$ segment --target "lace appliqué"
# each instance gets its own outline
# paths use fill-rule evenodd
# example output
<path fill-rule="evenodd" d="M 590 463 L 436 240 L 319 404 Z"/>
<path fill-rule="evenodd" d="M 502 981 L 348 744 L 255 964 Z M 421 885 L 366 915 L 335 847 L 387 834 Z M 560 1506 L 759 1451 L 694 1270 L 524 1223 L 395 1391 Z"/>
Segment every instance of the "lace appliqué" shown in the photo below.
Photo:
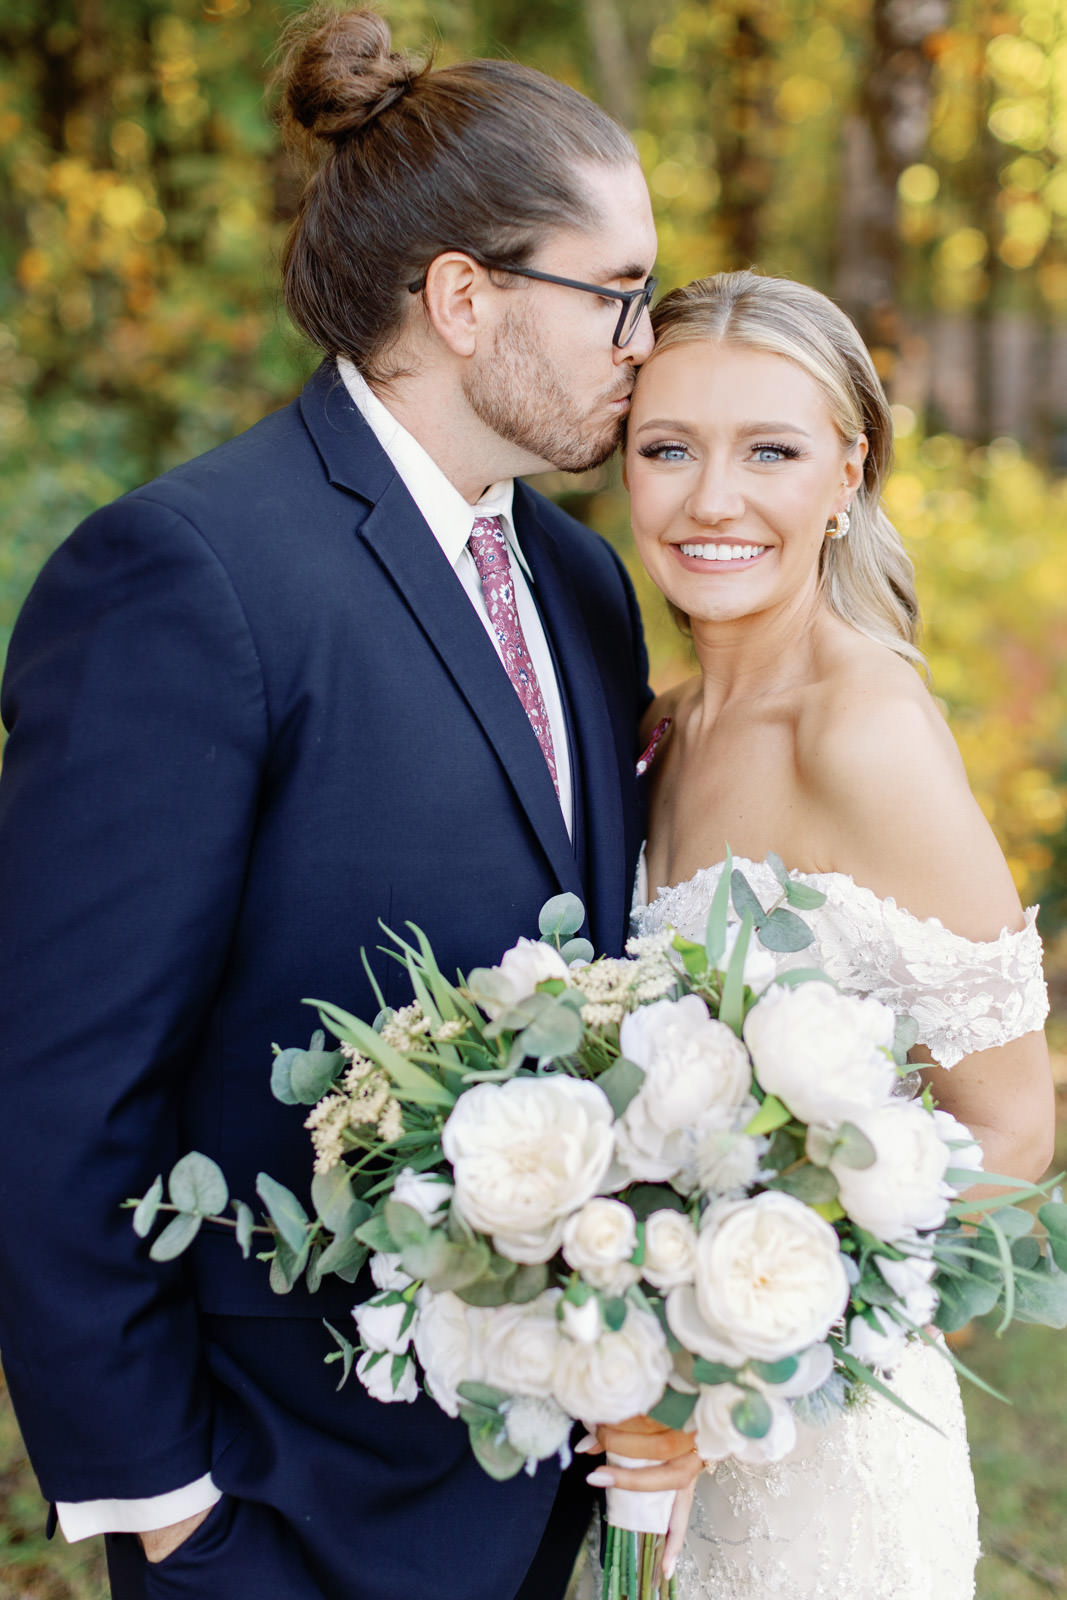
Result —
<path fill-rule="evenodd" d="M 966 1054 L 1002 1045 L 1042 1026 L 1050 1008 L 1042 972 L 1042 944 L 1036 926 L 1037 908 L 1028 909 L 1023 930 L 1003 930 L 996 940 L 979 942 L 954 934 L 934 916 L 923 920 L 840 873 L 798 874 L 793 874 L 827 896 L 824 906 L 804 914 L 815 936 L 814 946 L 797 954 L 778 957 L 779 969 L 817 964 L 844 989 L 869 994 L 917 1022 L 920 1040 L 943 1067 L 951 1068 Z M 632 914 L 632 931 L 638 934 L 657 932 L 670 924 L 688 937 L 702 938 L 711 897 L 722 870 L 721 864 L 700 871 L 686 882 L 661 890 L 649 904 L 642 861 Z M 737 861 L 765 906 L 778 897 L 781 889 L 766 862 Z"/>

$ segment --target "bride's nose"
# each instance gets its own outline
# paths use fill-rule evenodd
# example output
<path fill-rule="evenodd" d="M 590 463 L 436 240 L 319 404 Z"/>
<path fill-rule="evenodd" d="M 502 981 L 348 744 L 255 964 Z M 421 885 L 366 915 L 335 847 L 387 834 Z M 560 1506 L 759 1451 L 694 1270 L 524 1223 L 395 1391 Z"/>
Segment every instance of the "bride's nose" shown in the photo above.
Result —
<path fill-rule="evenodd" d="M 693 484 L 686 502 L 686 511 L 693 520 L 705 525 L 713 525 L 734 520 L 743 514 L 745 502 L 736 479 L 729 466 L 707 462 Z"/>

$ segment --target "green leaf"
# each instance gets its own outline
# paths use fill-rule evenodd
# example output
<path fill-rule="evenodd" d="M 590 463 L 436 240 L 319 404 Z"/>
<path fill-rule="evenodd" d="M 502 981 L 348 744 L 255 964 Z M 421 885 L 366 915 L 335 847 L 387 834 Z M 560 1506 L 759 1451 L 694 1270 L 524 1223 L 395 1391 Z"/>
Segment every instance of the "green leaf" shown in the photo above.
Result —
<path fill-rule="evenodd" d="M 425 1243 L 434 1231 L 418 1210 L 393 1199 L 388 1199 L 384 1207 L 384 1218 L 390 1234 L 395 1243 L 395 1250 L 403 1250 L 405 1246 Z"/>
<path fill-rule="evenodd" d="M 874 1374 L 871 1369 L 847 1352 L 838 1340 L 831 1338 L 829 1341 L 834 1351 L 837 1364 L 843 1367 L 865 1387 L 869 1388 L 881 1395 L 916 1420 L 939 1432 L 935 1425 L 900 1398 L 898 1394 Z"/>
<path fill-rule="evenodd" d="M 513 1278 L 488 1275 L 477 1279 L 471 1283 L 463 1285 L 453 1291 L 464 1303 L 480 1307 L 495 1307 L 516 1302 L 512 1290 Z"/>
<path fill-rule="evenodd" d="M 386 1043 L 371 1026 L 328 1002 L 305 999 L 304 1003 L 316 1006 L 325 1022 L 332 1027 L 339 1038 L 356 1046 L 361 1052 L 379 1064 L 392 1081 L 399 1097 L 412 1103 L 451 1110 L 456 1098 L 439 1080 L 413 1063 L 402 1053 Z"/>
<path fill-rule="evenodd" d="M 339 1358 L 343 1360 L 343 1374 L 336 1388 L 340 1390 L 348 1379 L 351 1373 L 355 1357 L 355 1347 L 349 1340 L 328 1322 L 324 1320 L 324 1325 L 337 1343 L 339 1350 L 325 1359 L 329 1362 Z"/>
<path fill-rule="evenodd" d="M 790 879 L 784 886 L 788 904 L 798 910 L 811 910 L 816 909 L 825 903 L 827 896 L 810 885 L 801 883 Z"/>
<path fill-rule="evenodd" d="M 522 1304 L 530 1302 L 543 1292 L 548 1285 L 549 1277 L 548 1265 L 541 1263 L 520 1265 L 511 1282 L 511 1291 L 510 1298 L 512 1302 Z"/>
<path fill-rule="evenodd" d="M 766 1187 L 784 1192 L 810 1205 L 826 1203 L 836 1200 L 838 1196 L 837 1181 L 828 1169 L 806 1164 L 787 1174 L 768 1180 Z"/>
<path fill-rule="evenodd" d="M 764 1159 L 765 1168 L 771 1171 L 780 1172 L 793 1165 L 804 1153 L 804 1147 L 795 1135 L 780 1128 L 773 1134 Z"/>
<path fill-rule="evenodd" d="M 1016 1281 L 1014 1315 L 1017 1320 L 1061 1330 L 1067 1327 L 1067 1273 L 1050 1269 L 1047 1261 L 1033 1275 L 1019 1276 Z"/>
<path fill-rule="evenodd" d="M 522 1030 L 516 1042 L 521 1042 L 525 1056 L 535 1058 L 542 1065 L 577 1051 L 582 1042 L 584 1027 L 581 1017 L 571 1006 L 546 996 L 548 1003 L 532 1023 Z"/>
<path fill-rule="evenodd" d="M 322 1278 L 321 1259 L 324 1252 L 317 1243 L 310 1251 L 306 1270 L 305 1281 L 308 1293 L 315 1294 L 321 1285 Z"/>
<path fill-rule="evenodd" d="M 755 1390 L 749 1390 L 731 1408 L 731 1420 L 737 1431 L 746 1437 L 755 1439 L 764 1438 L 772 1426 L 773 1416 L 770 1404 L 763 1394 Z"/>
<path fill-rule="evenodd" d="M 171 1171 L 168 1182 L 171 1201 L 180 1211 L 201 1216 L 220 1215 L 228 1203 L 229 1195 L 225 1177 L 216 1162 L 199 1152 L 194 1151 L 181 1158 Z"/>
<path fill-rule="evenodd" d="M 783 889 L 787 889 L 792 881 L 781 857 L 775 851 L 769 851 L 765 858 L 766 863 L 771 869 Z"/>
<path fill-rule="evenodd" d="M 1017 1269 L 1030 1270 L 1038 1268 L 1042 1260 L 1042 1252 L 1040 1242 L 1031 1234 L 1017 1238 L 1012 1242 L 1011 1249 L 1013 1263 Z"/>
<path fill-rule="evenodd" d="M 1038 1209 L 1037 1217 L 1047 1233 L 1049 1246 L 1056 1265 L 1062 1270 L 1067 1271 L 1067 1204 L 1061 1201 L 1048 1201 Z"/>
<path fill-rule="evenodd" d="M 299 1254 L 306 1243 L 309 1219 L 305 1210 L 292 1192 L 265 1173 L 257 1174 L 256 1189 L 281 1237 L 294 1255 Z"/>
<path fill-rule="evenodd" d="M 767 1095 L 760 1107 L 744 1130 L 745 1134 L 753 1137 L 758 1135 L 772 1132 L 792 1120 L 792 1114 L 786 1106 L 773 1095 Z"/>
<path fill-rule="evenodd" d="M 1018 1206 L 1007 1206 L 998 1210 L 996 1217 L 996 1224 L 1009 1239 L 1017 1239 L 1031 1233 L 1035 1219 L 1031 1213 Z"/>
<path fill-rule="evenodd" d="M 275 1056 L 272 1066 L 271 1081 L 270 1085 L 273 1096 L 283 1104 L 294 1105 L 299 1103 L 291 1085 L 291 1070 L 293 1061 L 302 1053 L 299 1047 L 289 1047 Z"/>
<path fill-rule="evenodd" d="M 707 972 L 708 960 L 704 947 L 676 933 L 673 940 L 673 948 L 680 956 L 686 973 L 692 978 L 699 978 Z"/>
<path fill-rule="evenodd" d="M 997 1303 L 1000 1293 L 1000 1280 L 974 1276 L 956 1277 L 940 1273 L 935 1277 L 934 1284 L 939 1296 L 939 1303 L 934 1319 L 935 1325 L 944 1332 L 953 1332 L 963 1327 L 974 1318 L 989 1313 Z"/>
<path fill-rule="evenodd" d="M 368 1247 L 350 1234 L 344 1235 L 338 1234 L 323 1251 L 319 1259 L 319 1276 L 331 1274 L 341 1277 L 343 1281 L 354 1282 L 368 1257 Z"/>
<path fill-rule="evenodd" d="M 296 1101 L 303 1104 L 312 1105 L 322 1098 L 332 1086 L 344 1064 L 344 1058 L 339 1051 L 297 1051 L 290 1066 L 290 1092 Z"/>
<path fill-rule="evenodd" d="M 734 908 L 738 916 L 743 919 L 746 914 L 750 916 L 754 927 L 759 930 L 767 913 L 740 869 L 735 868 L 731 870 L 730 879 Z"/>
<path fill-rule="evenodd" d="M 605 1325 L 610 1332 L 619 1332 L 625 1323 L 627 1312 L 626 1299 L 620 1296 L 614 1296 L 602 1301 L 601 1313 Z"/>
<path fill-rule="evenodd" d="M 465 1244 L 451 1242 L 441 1231 L 430 1234 L 424 1241 L 402 1245 L 400 1249 L 401 1264 L 404 1271 L 414 1278 L 423 1280 L 432 1291 L 457 1290 L 482 1278 L 489 1264 L 489 1246 L 482 1238 Z"/>
<path fill-rule="evenodd" d="M 339 1233 L 348 1229 L 353 1206 L 356 1202 L 351 1185 L 351 1178 L 347 1167 L 340 1162 L 325 1173 L 316 1173 L 312 1179 L 311 1198 L 317 1216 L 332 1233 Z M 363 1208 L 363 1214 L 350 1222 L 352 1230 L 369 1215 L 371 1209 L 362 1202 L 358 1202 Z"/>
<path fill-rule="evenodd" d="M 865 1170 L 874 1164 L 877 1158 L 877 1152 L 872 1142 L 862 1130 L 852 1123 L 845 1120 L 838 1129 L 833 1151 L 834 1158 L 843 1165 L 856 1170 Z"/>
<path fill-rule="evenodd" d="M 792 912 L 779 907 L 764 919 L 758 929 L 759 940 L 766 949 L 775 952 L 795 952 L 810 946 L 814 941 L 814 934 L 805 922 Z"/>
<path fill-rule="evenodd" d="M 727 845 L 726 858 L 709 909 L 705 932 L 704 949 L 708 965 L 717 969 L 725 950 L 730 901 L 730 886 L 732 867 L 732 853 Z"/>
<path fill-rule="evenodd" d="M 837 985 L 825 972 L 817 968 L 794 968 L 778 974 L 775 979 L 775 983 L 785 987 L 798 987 L 805 983 L 813 981 L 820 981 L 828 984 L 836 989 Z"/>
<path fill-rule="evenodd" d="M 157 1262 L 163 1262 L 173 1259 L 183 1252 L 194 1240 L 200 1228 L 202 1220 L 200 1215 L 190 1212 L 180 1214 L 172 1218 L 153 1243 L 149 1252 L 150 1258 Z"/>
<path fill-rule="evenodd" d="M 718 1019 L 740 1036 L 744 1017 L 744 964 L 753 928 L 753 923 L 750 914 L 745 911 L 724 979 Z"/>
<path fill-rule="evenodd" d="M 738 1378 L 738 1370 L 724 1363 L 709 1361 L 698 1356 L 694 1361 L 693 1368 L 695 1380 L 701 1384 L 713 1386 L 728 1382 L 736 1382 Z"/>
<path fill-rule="evenodd" d="M 835 1130 L 819 1124 L 812 1123 L 807 1126 L 804 1145 L 804 1152 L 808 1160 L 816 1166 L 827 1167 L 835 1151 L 836 1137 Z"/>
<path fill-rule="evenodd" d="M 578 934 L 585 921 L 585 909 L 581 900 L 574 893 L 567 892 L 550 898 L 541 909 L 538 920 L 539 931 L 543 939 L 551 942 L 562 941 Z"/>
<path fill-rule="evenodd" d="M 135 1232 L 141 1238 L 146 1237 L 154 1224 L 163 1195 L 163 1181 L 161 1175 L 157 1175 L 151 1186 L 139 1202 L 133 1214 L 132 1225 Z"/>
<path fill-rule="evenodd" d="M 524 1459 L 511 1445 L 498 1428 L 491 1433 L 472 1427 L 470 1433 L 472 1451 L 484 1471 L 497 1481 L 505 1481 L 515 1476 L 523 1467 Z"/>
<path fill-rule="evenodd" d="M 666 1427 L 680 1431 L 691 1416 L 699 1397 L 698 1394 L 685 1394 L 668 1387 L 659 1402 L 646 1413 L 655 1421 Z"/>
<path fill-rule="evenodd" d="M 626 1201 L 639 1223 L 646 1221 L 648 1217 L 658 1210 L 672 1210 L 684 1213 L 687 1208 L 684 1200 L 674 1189 L 666 1185 L 640 1184 L 627 1191 Z"/>
<path fill-rule="evenodd" d="M 279 1295 L 288 1293 L 295 1285 L 304 1269 L 309 1255 L 310 1241 L 305 1237 L 299 1250 L 295 1251 L 291 1249 L 284 1238 L 280 1235 L 276 1238 L 274 1255 L 271 1261 L 269 1281 L 272 1291 Z"/>
<path fill-rule="evenodd" d="M 908 1053 L 918 1041 L 919 1030 L 918 1025 L 912 1017 L 902 1014 L 896 1021 L 892 1052 L 895 1060 L 901 1065 L 906 1064 Z"/>
<path fill-rule="evenodd" d="M 563 944 L 560 950 L 561 957 L 569 964 L 577 961 L 590 962 L 594 959 L 595 953 L 594 947 L 590 941 L 584 938 L 572 938 Z"/>
<path fill-rule="evenodd" d="M 465 1399 L 491 1411 L 498 1411 L 501 1405 L 511 1397 L 507 1392 L 484 1383 L 466 1380 L 457 1384 L 457 1393 Z"/>
<path fill-rule="evenodd" d="M 799 1359 L 793 1355 L 776 1361 L 750 1361 L 747 1368 L 755 1375 L 770 1385 L 780 1385 L 789 1381 L 795 1374 L 799 1365 Z"/>
<path fill-rule="evenodd" d="M 249 1206 L 242 1201 L 234 1201 L 233 1205 L 236 1216 L 236 1240 L 244 1258 L 249 1259 L 253 1235 L 254 1216 Z"/>
<path fill-rule="evenodd" d="M 644 1083 L 646 1073 L 640 1066 L 624 1057 L 620 1057 L 604 1072 L 597 1077 L 596 1084 L 606 1095 L 616 1116 L 621 1117 Z"/>
<path fill-rule="evenodd" d="M 375 1213 L 355 1229 L 355 1237 L 375 1252 L 388 1253 L 397 1253 L 398 1246 L 389 1229 L 384 1217 L 381 1213 Z"/>

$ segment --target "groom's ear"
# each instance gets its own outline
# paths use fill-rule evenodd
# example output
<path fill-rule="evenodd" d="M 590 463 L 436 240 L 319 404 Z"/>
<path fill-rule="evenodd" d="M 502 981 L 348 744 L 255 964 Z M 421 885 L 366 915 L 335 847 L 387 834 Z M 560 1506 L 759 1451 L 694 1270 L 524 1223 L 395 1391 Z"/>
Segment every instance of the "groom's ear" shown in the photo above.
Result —
<path fill-rule="evenodd" d="M 450 251 L 435 257 L 427 272 L 423 293 L 425 312 L 435 332 L 454 354 L 467 358 L 474 354 L 479 340 L 492 320 L 498 291 L 493 286 L 485 269 L 462 252 Z"/>

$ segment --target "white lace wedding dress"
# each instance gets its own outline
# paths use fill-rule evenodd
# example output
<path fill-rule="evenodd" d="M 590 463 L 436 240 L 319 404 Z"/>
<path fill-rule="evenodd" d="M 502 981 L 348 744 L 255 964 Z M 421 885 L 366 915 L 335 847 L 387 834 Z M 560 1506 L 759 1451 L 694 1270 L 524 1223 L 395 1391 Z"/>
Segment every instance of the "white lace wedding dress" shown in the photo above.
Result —
<path fill-rule="evenodd" d="M 911 1346 L 889 1380 L 901 1397 L 940 1431 L 919 1423 L 881 1397 L 871 1395 L 822 1428 L 800 1424 L 798 1450 L 783 1462 L 761 1467 L 725 1461 L 701 1477 L 677 1574 L 679 1600 L 971 1600 L 978 1552 L 977 1511 L 957 1377 L 946 1358 L 927 1346 Z M 1028 912 L 1025 929 L 982 944 L 957 936 L 932 917 L 923 921 L 840 873 L 796 874 L 827 897 L 820 909 L 804 912 L 816 943 L 800 953 L 776 957 L 779 967 L 818 965 L 844 989 L 874 996 L 918 1023 L 920 1039 L 946 1069 L 969 1053 L 1002 1044 L 1042 1025 L 1048 1009 L 1034 909 Z M 632 913 L 632 932 L 645 935 L 670 927 L 701 941 L 721 866 L 711 867 L 649 900 L 643 860 Z M 778 898 L 781 890 L 767 863 L 735 860 L 765 907 Z"/>

